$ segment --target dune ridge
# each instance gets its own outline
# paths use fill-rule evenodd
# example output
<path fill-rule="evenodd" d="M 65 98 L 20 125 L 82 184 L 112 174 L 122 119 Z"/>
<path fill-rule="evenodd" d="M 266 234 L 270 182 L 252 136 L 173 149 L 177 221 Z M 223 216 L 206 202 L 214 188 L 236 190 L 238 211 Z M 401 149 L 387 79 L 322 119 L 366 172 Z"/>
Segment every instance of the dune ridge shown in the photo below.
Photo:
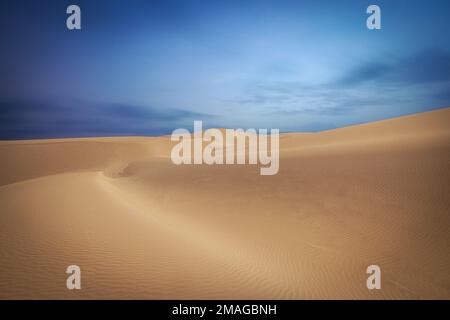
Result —
<path fill-rule="evenodd" d="M 450 187 L 450 107 L 435 111 L 316 133 L 287 133 L 280 136 L 280 170 L 276 176 L 260 176 L 256 166 L 173 165 L 170 160 L 170 137 L 135 137 L 0 141 L 0 299 L 48 298 L 65 299 L 308 299 L 450 299 Z M 68 291 L 65 286 L 66 267 L 72 264 L 80 265 L 82 272 L 82 290 Z M 372 264 L 380 265 L 382 272 L 382 290 L 366 289 L 366 267 Z"/>

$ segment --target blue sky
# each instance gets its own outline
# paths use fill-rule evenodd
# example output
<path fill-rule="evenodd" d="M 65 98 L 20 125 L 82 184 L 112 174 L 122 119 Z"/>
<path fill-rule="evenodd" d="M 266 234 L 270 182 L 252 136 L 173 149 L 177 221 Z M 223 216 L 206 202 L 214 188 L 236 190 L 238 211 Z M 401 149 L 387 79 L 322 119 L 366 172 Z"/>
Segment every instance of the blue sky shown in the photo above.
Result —
<path fill-rule="evenodd" d="M 2 44 L 0 54 L 0 139 L 130 135 L 153 135 L 166 134 L 179 127 L 192 128 L 193 120 L 203 120 L 205 127 L 278 128 L 282 131 L 317 131 L 450 106 L 450 1 L 367 1 L 363 0 L 293 1 L 205 1 L 190 0 L 180 1 L 84 1 L 40 1 L 2 0 L 0 4 L 0 30 Z M 66 28 L 66 6 L 78 3 L 82 13 L 82 30 L 70 31 Z M 381 7 L 382 30 L 366 29 L 366 7 L 374 3 Z"/>

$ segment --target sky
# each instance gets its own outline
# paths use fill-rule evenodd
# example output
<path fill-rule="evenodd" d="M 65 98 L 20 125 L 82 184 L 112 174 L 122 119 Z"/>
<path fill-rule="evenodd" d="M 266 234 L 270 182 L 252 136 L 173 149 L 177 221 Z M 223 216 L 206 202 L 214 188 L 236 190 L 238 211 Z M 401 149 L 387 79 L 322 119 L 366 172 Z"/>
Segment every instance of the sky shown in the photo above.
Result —
<path fill-rule="evenodd" d="M 450 1 L 378 0 L 298 0 L 294 1 L 276 0 L 220 0 L 149 1 L 79 0 L 1 0 L 0 8 L 0 139 L 18 139 L 135 135 L 155 135 L 170 134 L 176 127 L 193 130 L 193 120 L 202 120 L 205 127 L 252 128 L 276 128 L 283 132 L 298 131 L 318 131 L 383 119 L 450 106 Z M 81 9 L 81 30 L 69 30 L 66 26 L 66 7 L 76 3 Z M 370 30 L 366 27 L 367 7 L 376 3 L 381 9 L 381 30 Z"/>

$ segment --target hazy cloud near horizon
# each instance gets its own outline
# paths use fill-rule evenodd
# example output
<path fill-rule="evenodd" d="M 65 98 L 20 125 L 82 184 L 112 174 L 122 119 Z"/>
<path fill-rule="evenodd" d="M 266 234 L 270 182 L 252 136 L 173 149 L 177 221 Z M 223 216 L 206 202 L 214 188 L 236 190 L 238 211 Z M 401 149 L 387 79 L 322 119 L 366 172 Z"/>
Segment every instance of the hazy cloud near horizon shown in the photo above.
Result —
<path fill-rule="evenodd" d="M 58 104 L 41 101 L 24 101 L 0 99 L 0 136 L 4 139 L 20 139 L 66 137 L 115 136 L 133 136 L 162 135 L 170 133 L 173 128 L 198 119 L 210 119 L 214 116 L 179 109 L 159 109 L 146 106 L 127 105 L 118 103 L 102 104 L 83 102 Z"/>

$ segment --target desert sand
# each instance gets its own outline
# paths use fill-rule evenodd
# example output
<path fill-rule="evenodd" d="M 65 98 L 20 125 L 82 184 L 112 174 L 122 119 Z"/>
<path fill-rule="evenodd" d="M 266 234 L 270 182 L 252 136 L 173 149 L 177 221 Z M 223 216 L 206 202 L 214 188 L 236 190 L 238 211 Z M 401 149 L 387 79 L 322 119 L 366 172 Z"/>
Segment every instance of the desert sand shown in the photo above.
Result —
<path fill-rule="evenodd" d="M 173 165 L 170 159 L 171 142 L 169 137 L 135 137 L 0 141 L 0 299 L 300 299 L 450 299 L 450 107 L 430 112 L 316 133 L 284 133 L 280 139 L 280 169 L 276 176 L 260 176 L 257 166 L 227 165 Z M 67 290 L 65 269 L 72 263 L 81 267 L 81 290 Z M 366 268 L 372 264 L 380 265 L 382 274 L 382 290 L 368 290 Z"/>

